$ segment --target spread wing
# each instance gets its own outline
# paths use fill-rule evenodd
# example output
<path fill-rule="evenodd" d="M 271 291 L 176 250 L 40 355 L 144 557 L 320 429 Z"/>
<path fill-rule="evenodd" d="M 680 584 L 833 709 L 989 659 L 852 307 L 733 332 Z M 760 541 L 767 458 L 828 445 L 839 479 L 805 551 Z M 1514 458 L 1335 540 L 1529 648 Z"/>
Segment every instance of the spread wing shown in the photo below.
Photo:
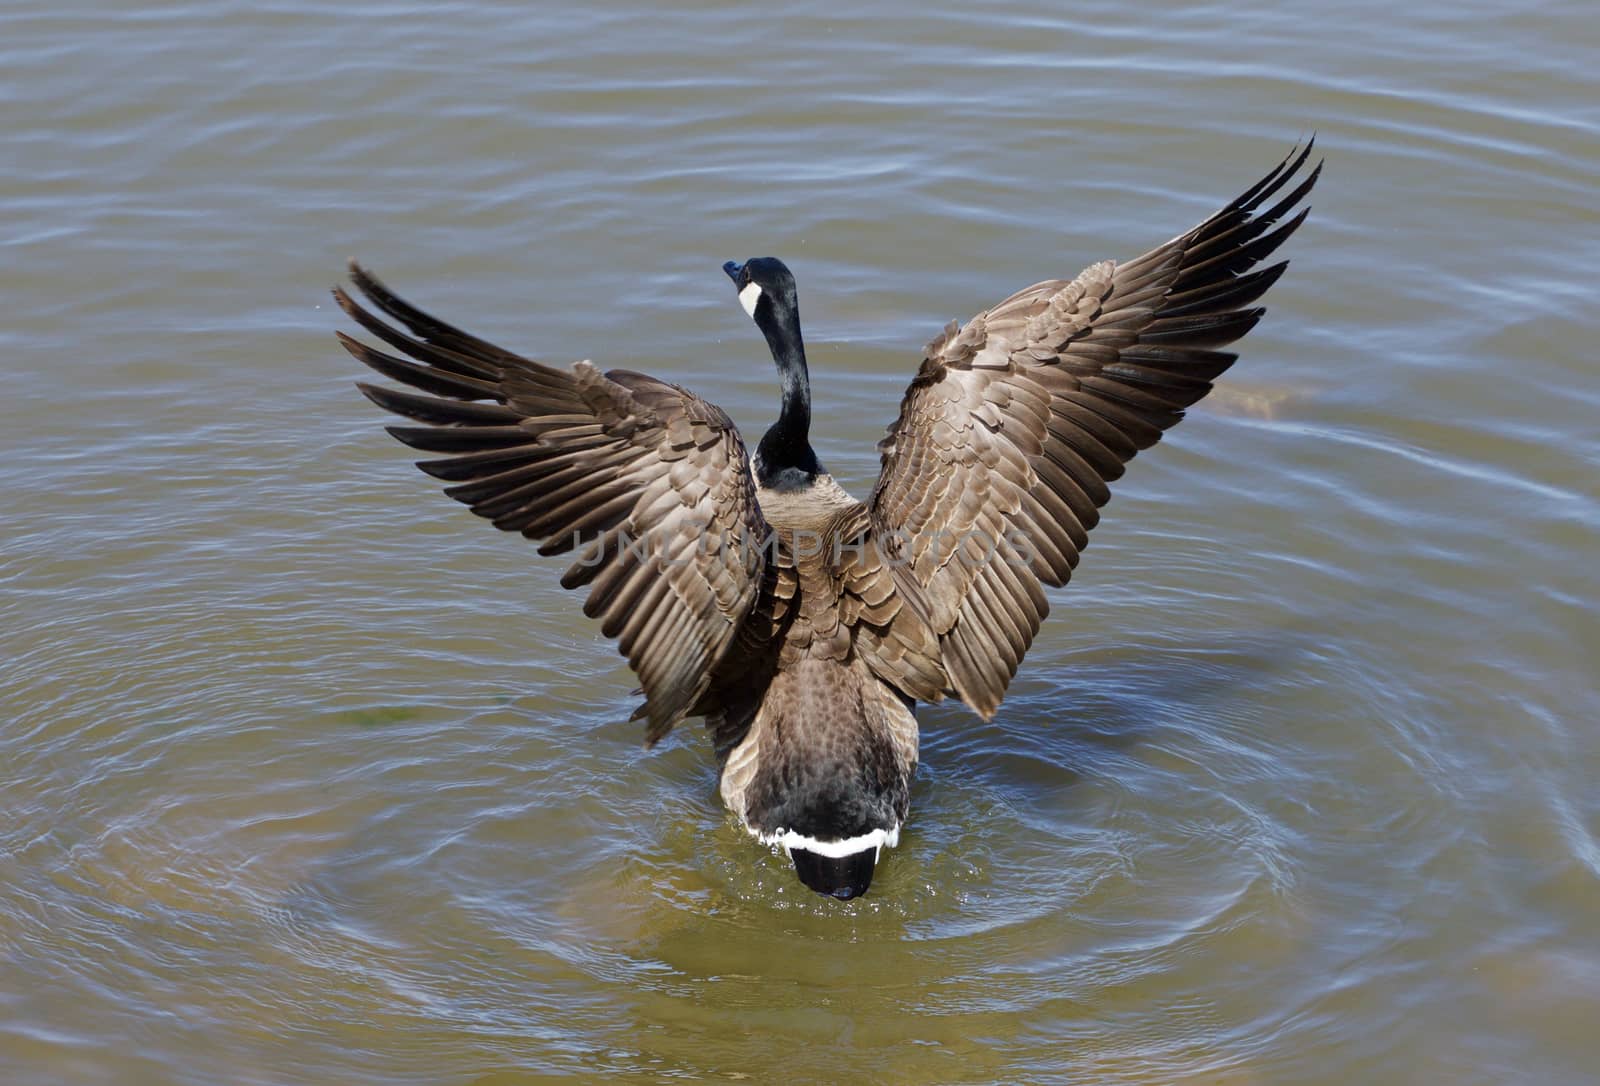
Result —
<path fill-rule="evenodd" d="M 1131 261 L 1095 263 L 1072 281 L 1051 280 L 1026 288 L 961 327 L 952 322 L 932 343 L 881 448 L 882 469 L 871 503 L 874 531 L 892 561 L 898 583 L 937 638 L 949 687 L 985 719 L 994 712 L 1048 608 L 1041 585 L 1064 586 L 1125 462 L 1158 439 L 1237 357 L 1217 349 L 1243 336 L 1265 312 L 1250 306 L 1279 278 L 1287 261 L 1251 271 L 1301 224 L 1309 207 L 1283 221 L 1312 187 L 1322 166 L 1302 175 L 1311 143 L 1199 226 Z"/>
<path fill-rule="evenodd" d="M 440 457 L 417 462 L 422 471 L 452 484 L 445 492 L 500 528 L 542 541 L 539 554 L 579 553 L 561 580 L 565 588 L 590 587 L 583 608 L 618 645 L 642 683 L 650 744 L 665 735 L 694 705 L 759 594 L 766 532 L 742 439 L 724 411 L 686 390 L 627 370 L 602 373 L 584 361 L 565 371 L 521 357 L 435 319 L 398 298 L 371 274 L 352 262 L 351 279 L 374 307 L 410 331 L 409 335 L 374 315 L 339 288 L 334 293 L 341 307 L 367 331 L 410 358 L 384 353 L 339 332 L 340 342 L 364 364 L 425 394 L 363 384 L 360 389 L 381 407 L 428 425 L 389 427 L 397 440 Z"/>

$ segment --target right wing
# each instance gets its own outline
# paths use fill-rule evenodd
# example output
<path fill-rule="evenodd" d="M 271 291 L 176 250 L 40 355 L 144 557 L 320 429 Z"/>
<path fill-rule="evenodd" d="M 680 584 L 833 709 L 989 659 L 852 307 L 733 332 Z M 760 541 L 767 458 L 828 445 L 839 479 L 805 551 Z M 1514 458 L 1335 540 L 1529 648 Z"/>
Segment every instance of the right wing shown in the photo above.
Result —
<path fill-rule="evenodd" d="M 744 442 L 723 410 L 683 389 L 642 374 L 615 370 L 603 374 L 585 361 L 565 371 L 525 358 L 445 324 L 400 299 L 353 261 L 350 278 L 372 304 L 411 331 L 410 336 L 367 311 L 339 287 L 333 292 L 341 307 L 368 332 L 411 357 L 389 355 L 338 332 L 340 342 L 361 362 L 428 395 L 363 384 L 359 388 L 380 407 L 429 425 L 388 427 L 402 443 L 443 457 L 417 462 L 422 471 L 453 484 L 445 492 L 500 528 L 542 541 L 541 555 L 579 550 L 579 559 L 562 577 L 563 588 L 591 587 L 583 608 L 618 645 L 642 684 L 648 743 L 659 740 L 694 707 L 756 600 L 761 587 L 767 527 L 758 506 Z"/>
<path fill-rule="evenodd" d="M 1042 587 L 1065 585 L 1125 463 L 1162 436 L 1237 357 L 1219 349 L 1244 335 L 1265 312 L 1251 305 L 1277 280 L 1287 261 L 1250 272 L 1299 226 L 1307 211 L 1294 209 L 1316 181 L 1320 164 L 1278 199 L 1308 160 L 1309 144 L 1199 226 L 1133 260 L 1094 264 L 1072 281 L 1052 280 L 1024 289 L 960 327 L 953 323 L 932 343 L 881 448 L 883 466 L 871 505 L 874 535 L 889 554 L 899 586 L 936 639 L 948 686 L 985 719 L 993 714 L 1049 607 Z"/>

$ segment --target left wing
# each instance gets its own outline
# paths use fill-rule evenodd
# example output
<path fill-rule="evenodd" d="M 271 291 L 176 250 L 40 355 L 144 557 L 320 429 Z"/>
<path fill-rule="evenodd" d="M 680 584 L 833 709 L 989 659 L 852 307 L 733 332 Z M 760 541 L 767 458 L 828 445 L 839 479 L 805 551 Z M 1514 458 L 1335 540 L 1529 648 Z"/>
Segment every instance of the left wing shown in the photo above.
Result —
<path fill-rule="evenodd" d="M 664 736 L 707 691 L 712 671 L 730 647 L 762 588 L 766 527 L 760 512 L 742 438 L 724 411 L 692 393 L 643 374 L 614 370 L 603 374 L 585 361 L 565 371 L 519 356 L 444 323 L 401 300 L 354 262 L 350 278 L 377 308 L 410 330 L 410 336 L 365 310 L 340 288 L 333 292 L 341 307 L 370 333 L 411 358 L 398 358 L 339 333 L 340 342 L 361 362 L 428 395 L 363 384 L 359 388 L 379 406 L 429 425 L 389 427 L 389 433 L 408 446 L 445 455 L 417 463 L 424 472 L 454 484 L 445 492 L 500 528 L 542 541 L 541 555 L 579 550 L 579 559 L 562 577 L 563 588 L 591 587 L 583 608 L 618 645 L 642 683 L 650 744 Z"/>

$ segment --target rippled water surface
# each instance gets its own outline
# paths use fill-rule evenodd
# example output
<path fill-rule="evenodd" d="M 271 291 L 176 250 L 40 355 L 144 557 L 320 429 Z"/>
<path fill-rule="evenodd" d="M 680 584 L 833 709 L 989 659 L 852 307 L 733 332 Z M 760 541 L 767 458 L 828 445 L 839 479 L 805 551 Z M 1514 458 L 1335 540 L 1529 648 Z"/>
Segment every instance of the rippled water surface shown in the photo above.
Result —
<path fill-rule="evenodd" d="M 1594 274 L 1600 263 L 1600 32 L 1588 4 L 865 4 L 612 4 L 561 13 L 506 3 L 84 3 L 0 11 L 0 494 L 0 1080 L 9 1083 L 511 1083 L 548 1077 L 872 1082 L 1555 1083 L 1594 1081 L 1600 1020 L 1599 423 Z M 1267 315 L 1215 395 L 1131 470 L 993 724 L 953 704 L 923 709 L 924 761 L 907 830 L 865 900 L 839 905 L 810 894 L 724 815 L 698 725 L 643 753 L 628 671 L 557 583 L 558 567 L 439 496 L 356 393 L 327 291 L 353 253 L 430 309 L 551 362 L 590 357 L 690 384 L 758 433 L 777 406 L 773 369 L 718 265 L 770 251 L 799 277 L 825 462 L 859 494 L 872 485 L 875 442 L 930 335 L 1029 282 L 1139 253 L 1199 220 L 1315 129 L 1329 164 Z"/>

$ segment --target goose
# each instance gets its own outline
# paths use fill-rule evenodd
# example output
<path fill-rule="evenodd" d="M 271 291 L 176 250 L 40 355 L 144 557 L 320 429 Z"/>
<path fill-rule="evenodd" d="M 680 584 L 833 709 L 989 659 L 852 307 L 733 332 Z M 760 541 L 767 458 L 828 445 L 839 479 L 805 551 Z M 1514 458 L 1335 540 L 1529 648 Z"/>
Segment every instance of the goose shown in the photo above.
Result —
<path fill-rule="evenodd" d="M 1049 608 L 1045 589 L 1065 586 L 1125 464 L 1181 419 L 1237 357 L 1221 350 L 1253 328 L 1265 310 L 1253 305 L 1282 274 L 1288 261 L 1255 267 L 1303 223 L 1322 162 L 1306 171 L 1310 140 L 1238 197 L 1192 229 L 1130 261 L 1097 261 L 1074 278 L 1041 281 L 932 339 L 879 449 L 882 470 L 868 501 L 852 498 L 823 467 L 811 443 L 811 392 L 794 275 L 773 256 L 723 264 L 741 305 L 765 338 L 782 384 L 780 414 L 751 452 L 726 412 L 683 387 L 632 370 L 550 366 L 474 336 L 407 303 L 354 260 L 348 278 L 378 316 L 338 286 L 334 298 L 356 324 L 399 355 L 337 332 L 354 358 L 414 391 L 360 382 L 367 398 L 411 423 L 387 428 L 402 443 L 431 455 L 417 466 L 494 527 L 538 541 L 540 555 L 577 554 L 560 584 L 588 590 L 582 609 L 619 648 L 639 680 L 647 747 L 692 715 L 704 718 L 718 764 L 720 797 L 751 835 L 785 852 L 805 887 L 843 901 L 867 893 L 883 850 L 898 844 L 918 760 L 917 703 L 957 698 L 984 720 L 992 718 Z"/>

